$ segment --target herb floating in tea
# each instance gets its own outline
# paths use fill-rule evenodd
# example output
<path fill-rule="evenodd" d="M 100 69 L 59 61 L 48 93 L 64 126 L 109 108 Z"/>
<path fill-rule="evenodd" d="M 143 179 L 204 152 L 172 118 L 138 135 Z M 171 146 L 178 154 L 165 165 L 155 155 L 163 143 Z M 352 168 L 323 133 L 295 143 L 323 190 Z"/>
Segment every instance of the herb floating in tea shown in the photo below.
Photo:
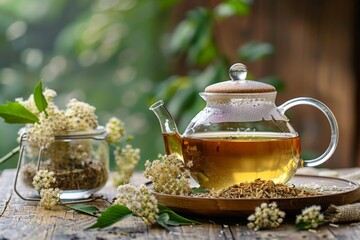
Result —
<path fill-rule="evenodd" d="M 223 190 L 216 192 L 212 191 L 209 195 L 210 197 L 225 198 L 233 199 L 246 198 L 280 198 L 303 197 L 321 195 L 320 193 L 307 191 L 303 189 L 300 189 L 294 186 L 295 185 L 290 186 L 283 184 L 276 184 L 270 180 L 265 180 L 257 179 L 252 182 L 243 182 L 229 187 Z"/>

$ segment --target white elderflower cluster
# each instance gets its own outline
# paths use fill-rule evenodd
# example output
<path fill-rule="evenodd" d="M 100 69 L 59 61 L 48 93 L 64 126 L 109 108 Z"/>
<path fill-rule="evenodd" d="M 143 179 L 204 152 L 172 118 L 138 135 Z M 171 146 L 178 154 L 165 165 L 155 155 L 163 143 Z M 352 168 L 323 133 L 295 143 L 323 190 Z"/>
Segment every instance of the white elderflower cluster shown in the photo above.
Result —
<path fill-rule="evenodd" d="M 125 205 L 129 210 L 133 212 L 134 216 L 140 217 L 145 223 L 145 224 L 150 225 L 156 222 L 158 215 L 159 211 L 156 198 L 152 195 L 150 193 L 147 187 L 144 185 L 137 187 L 127 184 L 126 185 L 122 185 L 118 187 L 118 194 L 113 204 Z"/>
<path fill-rule="evenodd" d="M 263 203 L 258 207 L 255 208 L 255 210 L 254 214 L 251 214 L 248 218 L 249 223 L 246 225 L 250 228 L 255 230 L 256 231 L 260 229 L 275 228 L 280 226 L 280 225 L 283 221 L 286 213 L 278 209 L 276 202 L 273 202 L 268 205 L 267 203 Z"/>
<path fill-rule="evenodd" d="M 81 102 L 75 99 L 71 99 L 67 105 L 67 109 L 64 111 L 58 109 L 53 100 L 53 98 L 57 95 L 55 91 L 50 89 L 45 89 L 43 94 L 48 104 L 45 111 L 40 113 L 36 106 L 33 94 L 26 100 L 19 98 L 15 100 L 39 117 L 39 122 L 33 124 L 33 126 L 27 130 L 29 138 L 29 142 L 35 146 L 48 148 L 54 140 L 56 134 L 67 131 L 84 131 L 94 129 L 98 127 L 97 117 L 95 114 L 95 107 L 83 102 Z"/>
<path fill-rule="evenodd" d="M 35 102 L 33 93 L 26 101 L 19 97 L 16 101 L 21 104 L 27 109 L 33 113 L 38 117 L 39 121 L 33 124 L 29 124 L 27 129 L 25 129 L 28 137 L 28 141 L 33 148 L 35 155 L 39 150 L 36 148 L 44 147 L 47 152 L 51 152 L 51 145 L 55 140 L 56 135 L 71 131 L 84 131 L 96 129 L 98 125 L 97 118 L 94 107 L 86 103 L 73 99 L 70 100 L 65 110 L 60 110 L 54 102 L 54 98 L 57 94 L 54 90 L 48 89 L 44 89 L 43 94 L 47 102 L 47 107 L 43 112 L 39 112 Z M 84 145 L 78 145 L 73 147 L 69 147 L 66 153 L 73 160 L 79 163 L 83 160 L 88 158 L 91 150 L 85 143 Z M 124 132 L 123 123 L 112 120 L 113 124 L 111 129 L 118 131 L 118 135 Z M 59 160 L 66 159 L 59 156 L 59 157 L 55 158 Z M 62 154 L 57 151 L 57 155 Z M 56 148 L 59 146 L 53 146 Z"/>
<path fill-rule="evenodd" d="M 115 117 L 111 117 L 106 125 L 106 129 L 108 133 L 106 140 L 109 143 L 119 143 L 120 140 L 125 134 L 124 122 L 119 119 Z"/>
<path fill-rule="evenodd" d="M 40 194 L 41 198 L 40 202 L 40 206 L 41 206 L 47 209 L 52 209 L 58 205 L 61 201 L 60 198 L 61 190 L 58 188 L 44 188 L 46 189 L 41 189 Z"/>
<path fill-rule="evenodd" d="M 314 205 L 313 206 L 303 209 L 301 214 L 296 216 L 296 222 L 295 222 L 298 228 L 303 229 L 315 229 L 324 224 L 324 215 L 320 212 L 322 207 Z"/>
<path fill-rule="evenodd" d="M 53 111 L 49 112 L 47 116 L 44 112 L 39 114 L 39 122 L 34 124 L 32 128 L 29 129 L 27 133 L 28 133 L 29 139 L 28 138 L 29 143 L 33 144 L 39 147 L 48 147 L 55 139 L 55 133 L 63 131 L 66 129 L 67 123 L 66 117 L 64 111 L 61 111 L 53 109 Z"/>
<path fill-rule="evenodd" d="M 60 196 L 61 192 L 60 189 L 56 188 L 52 188 L 52 186 L 56 181 L 55 176 L 54 178 L 55 173 L 53 171 L 45 170 L 39 170 L 34 177 L 32 183 L 34 187 L 39 193 L 41 198 L 40 202 L 40 206 L 41 206 L 47 209 L 51 209 L 58 205 L 60 202 Z"/>
<path fill-rule="evenodd" d="M 115 174 L 113 179 L 116 186 L 123 184 L 128 183 L 129 180 L 134 171 L 137 164 L 140 159 L 140 149 L 136 148 L 135 149 L 130 145 L 129 144 L 120 150 L 118 146 L 114 151 L 114 156 L 116 164 L 117 171 Z"/>
<path fill-rule="evenodd" d="M 57 96 L 57 95 L 56 91 L 55 91 L 51 89 L 46 88 L 43 93 L 44 96 L 48 103 L 51 102 L 53 102 L 53 98 Z"/>
<path fill-rule="evenodd" d="M 27 100 L 23 100 L 23 98 L 17 98 L 16 101 L 22 105 L 28 110 L 39 117 L 39 122 L 34 124 L 34 125 L 28 132 L 29 138 L 29 142 L 34 145 L 39 147 L 43 146 L 48 147 L 54 140 L 54 131 L 57 130 L 53 128 L 60 128 L 65 125 L 61 121 L 65 119 L 61 117 L 59 111 L 53 102 L 53 99 L 56 95 L 56 91 L 49 89 L 45 89 L 43 94 L 48 104 L 47 108 L 46 113 L 40 113 L 35 103 L 33 93 Z M 54 124 L 52 121 L 54 118 L 56 121 Z"/>
<path fill-rule="evenodd" d="M 75 130 L 79 131 L 84 130 L 84 131 L 94 129 L 96 129 L 98 125 L 97 117 L 95 113 L 96 108 L 86 103 L 79 101 L 76 99 L 71 99 L 69 103 L 67 104 L 67 108 L 65 112 L 65 114 L 68 120 L 68 130 Z"/>
<path fill-rule="evenodd" d="M 176 154 L 169 155 L 164 155 L 166 156 L 159 155 L 157 160 L 151 162 L 148 160 L 146 161 L 145 166 L 144 176 L 153 182 L 153 190 L 156 192 L 168 194 L 179 195 L 189 195 L 192 191 L 188 178 L 190 175 L 189 170 L 186 169 L 183 162 L 178 159 Z"/>
<path fill-rule="evenodd" d="M 55 176 L 54 178 L 55 173 L 53 171 L 45 170 L 39 170 L 33 178 L 33 182 L 32 183 L 34 187 L 37 191 L 41 191 L 39 190 L 49 188 L 56 182 Z"/>
<path fill-rule="evenodd" d="M 43 94 L 48 104 L 46 109 L 46 113 L 42 112 L 40 113 L 36 106 L 34 99 L 33 94 L 25 101 L 21 98 L 15 100 L 21 104 L 30 111 L 38 116 L 39 122 L 34 124 L 32 128 L 27 131 L 29 138 L 29 142 L 34 145 L 38 147 L 42 146 L 47 147 L 54 141 L 54 136 L 56 132 L 64 131 L 67 126 L 67 120 L 64 111 L 59 110 L 55 104 L 54 105 L 53 99 L 56 95 L 56 91 L 49 89 L 45 89 Z"/>

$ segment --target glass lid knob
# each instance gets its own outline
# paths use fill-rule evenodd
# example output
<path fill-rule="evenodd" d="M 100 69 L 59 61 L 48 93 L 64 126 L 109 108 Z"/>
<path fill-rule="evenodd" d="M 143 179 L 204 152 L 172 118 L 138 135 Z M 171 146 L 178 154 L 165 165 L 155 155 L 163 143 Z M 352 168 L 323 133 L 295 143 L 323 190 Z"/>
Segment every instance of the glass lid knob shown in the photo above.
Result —
<path fill-rule="evenodd" d="M 236 63 L 231 66 L 229 70 L 229 75 L 232 81 L 245 80 L 247 75 L 247 69 L 245 65 L 241 63 Z"/>

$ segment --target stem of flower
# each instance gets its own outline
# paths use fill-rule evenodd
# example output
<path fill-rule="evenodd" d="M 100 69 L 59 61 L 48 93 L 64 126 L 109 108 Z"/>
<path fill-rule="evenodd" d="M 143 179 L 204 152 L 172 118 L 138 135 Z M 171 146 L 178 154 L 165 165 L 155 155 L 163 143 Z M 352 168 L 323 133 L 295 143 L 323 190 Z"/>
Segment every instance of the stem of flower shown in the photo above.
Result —
<path fill-rule="evenodd" d="M 18 146 L 16 147 L 0 159 L 0 164 L 7 161 L 8 160 L 13 156 L 19 152 L 20 148 L 20 146 Z"/>

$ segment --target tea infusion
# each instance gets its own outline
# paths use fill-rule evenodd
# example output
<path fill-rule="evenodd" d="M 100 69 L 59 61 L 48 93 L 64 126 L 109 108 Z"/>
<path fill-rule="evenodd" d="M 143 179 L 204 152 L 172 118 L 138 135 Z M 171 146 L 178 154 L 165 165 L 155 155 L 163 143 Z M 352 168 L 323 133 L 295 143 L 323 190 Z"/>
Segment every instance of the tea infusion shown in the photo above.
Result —
<path fill-rule="evenodd" d="M 285 183 L 292 177 L 296 170 L 302 162 L 300 158 L 300 140 L 297 135 L 280 133 L 252 133 L 253 137 L 249 139 L 249 135 L 240 134 L 237 132 L 232 133 L 226 132 L 218 132 L 214 133 L 204 133 L 191 135 L 191 138 L 186 137 L 182 138 L 177 134 L 163 134 L 165 145 L 166 154 L 177 153 L 181 158 L 181 150 L 185 163 L 192 161 L 191 173 L 193 178 L 199 182 L 202 187 L 210 189 L 223 189 L 232 185 L 247 181 L 253 181 L 258 178 L 265 180 L 272 180 L 276 183 Z"/>

